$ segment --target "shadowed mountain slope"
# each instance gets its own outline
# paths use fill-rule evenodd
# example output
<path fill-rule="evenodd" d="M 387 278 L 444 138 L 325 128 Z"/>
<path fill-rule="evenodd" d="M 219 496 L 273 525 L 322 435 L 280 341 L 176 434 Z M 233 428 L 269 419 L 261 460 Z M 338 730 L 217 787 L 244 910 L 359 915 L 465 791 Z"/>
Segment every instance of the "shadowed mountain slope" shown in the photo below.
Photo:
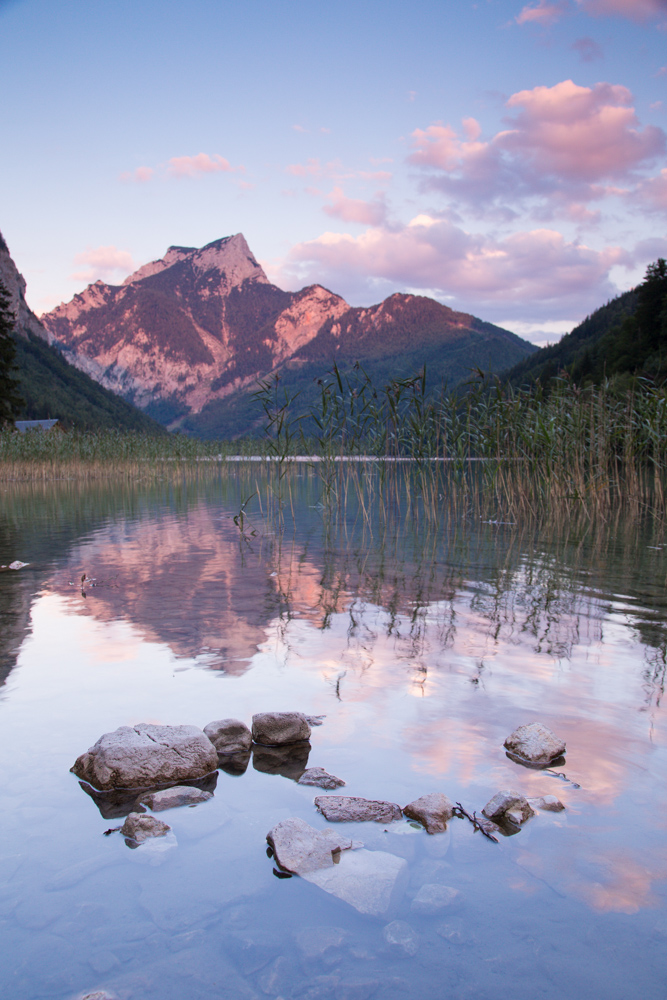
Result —
<path fill-rule="evenodd" d="M 58 418 L 63 426 L 84 429 L 112 428 L 161 434 L 165 431 L 157 422 L 123 399 L 104 388 L 84 373 L 68 363 L 57 348 L 50 345 L 47 331 L 27 305 L 25 297 L 25 281 L 13 261 L 6 243 L 0 233 L 0 280 L 9 292 L 12 308 L 17 319 L 15 332 L 18 390 L 24 401 L 24 405 L 18 417 L 25 419 Z"/>

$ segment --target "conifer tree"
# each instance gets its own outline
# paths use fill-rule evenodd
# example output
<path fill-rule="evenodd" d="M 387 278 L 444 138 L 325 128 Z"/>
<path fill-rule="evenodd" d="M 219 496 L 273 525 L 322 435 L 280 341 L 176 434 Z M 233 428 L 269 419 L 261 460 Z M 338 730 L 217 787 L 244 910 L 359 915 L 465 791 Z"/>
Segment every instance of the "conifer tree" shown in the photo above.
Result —
<path fill-rule="evenodd" d="M 16 351 L 14 336 L 16 321 L 11 305 L 10 293 L 0 281 L 0 426 L 8 423 L 13 425 L 15 419 L 23 404 L 23 401 L 18 391 L 18 381 L 14 374 L 17 370 L 15 361 Z"/>

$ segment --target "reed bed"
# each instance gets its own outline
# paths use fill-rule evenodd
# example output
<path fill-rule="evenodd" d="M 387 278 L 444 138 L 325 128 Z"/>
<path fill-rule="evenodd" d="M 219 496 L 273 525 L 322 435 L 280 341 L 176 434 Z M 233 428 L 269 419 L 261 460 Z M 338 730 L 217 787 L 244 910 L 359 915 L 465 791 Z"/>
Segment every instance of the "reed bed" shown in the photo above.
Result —
<path fill-rule="evenodd" d="M 118 475 L 147 476 L 189 466 L 200 469 L 259 458 L 271 468 L 266 502 L 279 517 L 291 503 L 289 467 L 298 462 L 310 463 L 320 485 L 320 501 L 325 508 L 347 503 L 351 491 L 359 499 L 360 511 L 389 510 L 399 496 L 406 496 L 418 518 L 441 519 L 445 499 L 460 511 L 475 505 L 497 520 L 578 508 L 606 517 L 621 504 L 664 517 L 667 463 L 667 390 L 640 379 L 623 391 L 613 382 L 581 389 L 566 379 L 556 381 L 547 394 L 538 386 L 518 389 L 482 377 L 458 392 L 428 390 L 426 373 L 376 386 L 359 365 L 344 374 L 335 366 L 319 380 L 319 400 L 305 408 L 275 377 L 261 382 L 256 397 L 266 416 L 263 440 L 203 441 L 179 435 L 153 436 L 118 432 L 0 432 L 0 480 L 103 479 Z M 379 474 L 368 475 L 370 460 Z"/>
<path fill-rule="evenodd" d="M 103 479 L 120 475 L 146 475 L 179 465 L 223 461 L 230 456 L 241 456 L 266 451 L 262 442 L 247 440 L 239 442 L 219 441 L 204 441 L 179 435 L 152 436 L 147 434 L 115 431 L 30 431 L 24 434 L 6 428 L 0 431 L 0 480 Z"/>
<path fill-rule="evenodd" d="M 360 366 L 344 374 L 335 365 L 320 382 L 320 400 L 300 413 L 297 399 L 280 393 L 279 380 L 263 382 L 258 396 L 267 416 L 268 445 L 280 462 L 287 462 L 297 443 L 318 455 L 325 494 L 336 499 L 356 475 L 348 470 L 343 478 L 336 463 L 342 456 L 366 455 L 382 461 L 381 485 L 398 474 L 392 467 L 408 459 L 412 467 L 403 481 L 436 514 L 442 497 L 456 491 L 463 503 L 482 497 L 512 517 L 529 511 L 534 514 L 558 506 L 584 506 L 589 510 L 608 514 L 616 505 L 628 503 L 664 516 L 667 461 L 667 390 L 640 379 L 622 390 L 614 381 L 580 389 L 568 379 L 557 380 L 547 394 L 540 386 L 517 388 L 481 377 L 458 392 L 428 392 L 425 370 L 413 378 L 394 380 L 376 387 Z"/>

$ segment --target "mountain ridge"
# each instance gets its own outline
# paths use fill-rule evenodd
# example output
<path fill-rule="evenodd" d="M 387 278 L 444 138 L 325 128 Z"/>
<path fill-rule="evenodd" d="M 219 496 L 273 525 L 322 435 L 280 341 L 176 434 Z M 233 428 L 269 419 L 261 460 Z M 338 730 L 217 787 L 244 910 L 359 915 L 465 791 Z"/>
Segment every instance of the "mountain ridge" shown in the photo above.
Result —
<path fill-rule="evenodd" d="M 254 389 L 258 379 L 278 370 L 289 379 L 291 370 L 329 364 L 335 359 L 401 362 L 401 355 L 408 355 L 419 366 L 421 354 L 434 358 L 436 377 L 466 377 L 460 363 L 448 367 L 448 357 L 459 353 L 467 338 L 472 348 L 469 367 L 489 361 L 494 371 L 531 353 L 535 348 L 512 333 L 425 297 L 398 293 L 371 307 L 351 307 L 342 297 L 318 284 L 290 293 L 272 285 L 240 232 L 197 248 L 170 246 L 163 258 L 141 266 L 120 285 L 108 285 L 98 281 L 42 317 L 51 341 L 75 364 L 105 386 L 159 418 L 164 424 L 197 433 L 197 416 L 230 397 L 237 399 Z M 224 435 L 230 431 L 224 420 L 217 430 Z"/>

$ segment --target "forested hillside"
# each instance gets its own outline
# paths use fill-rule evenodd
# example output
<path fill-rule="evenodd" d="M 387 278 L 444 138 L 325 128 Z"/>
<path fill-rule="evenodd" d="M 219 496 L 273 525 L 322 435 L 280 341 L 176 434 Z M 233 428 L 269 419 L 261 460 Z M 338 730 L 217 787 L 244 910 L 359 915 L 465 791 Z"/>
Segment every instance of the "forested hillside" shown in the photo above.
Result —
<path fill-rule="evenodd" d="M 640 376 L 662 385 L 667 379 L 667 261 L 659 259 L 648 267 L 643 283 L 601 307 L 557 343 L 541 350 L 518 364 L 504 374 L 512 385 L 522 385 L 537 381 L 546 387 L 554 377 L 567 374 L 578 384 L 599 384 L 604 378 L 623 379 Z"/>

